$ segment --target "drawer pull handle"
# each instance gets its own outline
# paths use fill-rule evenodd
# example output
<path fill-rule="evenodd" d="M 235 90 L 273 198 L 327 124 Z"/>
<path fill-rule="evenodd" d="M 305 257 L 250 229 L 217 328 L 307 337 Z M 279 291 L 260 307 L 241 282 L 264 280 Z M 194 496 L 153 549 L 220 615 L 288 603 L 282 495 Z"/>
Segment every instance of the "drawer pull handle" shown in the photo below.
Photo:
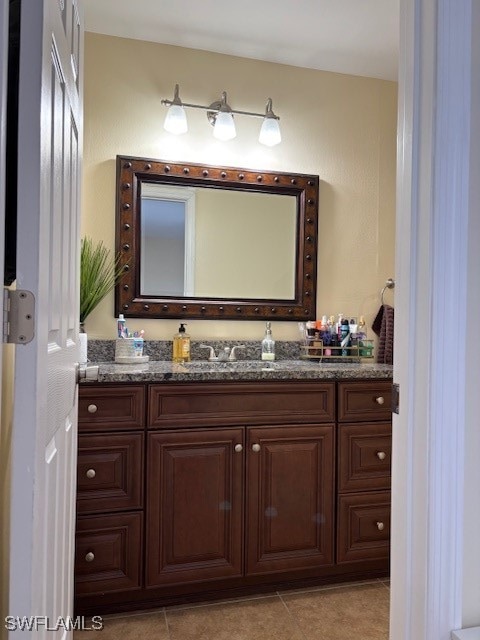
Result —
<path fill-rule="evenodd" d="M 242 452 L 243 450 L 243 445 L 241 444 L 236 444 L 234 448 L 235 452 Z"/>
<path fill-rule="evenodd" d="M 375 399 L 375 400 L 378 405 L 384 405 L 385 401 L 384 397 L 380 396 Z"/>
<path fill-rule="evenodd" d="M 252 450 L 255 452 L 259 452 L 261 448 L 260 444 L 253 444 L 252 446 Z"/>
<path fill-rule="evenodd" d="M 88 405 L 88 412 L 94 414 L 92 413 L 96 413 L 98 408 L 97 405 L 93 404 L 89 404 L 91 405 Z"/>
<path fill-rule="evenodd" d="M 378 451 L 376 454 L 377 458 L 382 461 L 386 458 L 386 453 L 382 451 Z"/>
<path fill-rule="evenodd" d="M 93 552 L 88 552 L 85 556 L 85 561 L 88 562 L 92 562 L 95 558 L 95 556 Z"/>
<path fill-rule="evenodd" d="M 377 528 L 379 531 L 383 531 L 384 529 L 384 523 L 382 522 L 377 522 L 376 524 Z"/>
<path fill-rule="evenodd" d="M 95 478 L 96 474 L 96 471 L 93 469 L 88 469 L 86 472 L 86 474 L 87 478 L 91 479 Z"/>

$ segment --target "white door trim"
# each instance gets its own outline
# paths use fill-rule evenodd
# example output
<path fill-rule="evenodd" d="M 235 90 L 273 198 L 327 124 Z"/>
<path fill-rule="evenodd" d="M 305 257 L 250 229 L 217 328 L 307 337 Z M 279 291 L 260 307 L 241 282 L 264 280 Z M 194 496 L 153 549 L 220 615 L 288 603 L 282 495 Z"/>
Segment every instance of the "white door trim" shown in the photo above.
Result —
<path fill-rule="evenodd" d="M 472 129 L 475 113 L 471 97 L 472 85 L 476 87 L 480 61 L 472 49 L 472 34 L 480 31 L 478 0 L 401 0 L 396 278 L 396 303 L 401 312 L 396 320 L 394 380 L 400 384 L 400 416 L 394 416 L 392 482 L 392 596 L 390 640 L 448 640 L 452 629 L 461 627 L 470 611 L 463 578 L 471 546 L 465 546 L 464 528 L 468 523 L 464 507 L 464 472 L 480 473 L 466 465 L 466 456 L 480 456 L 479 438 L 474 436 L 476 393 L 472 388 L 480 379 L 480 354 L 471 320 L 480 316 L 480 294 L 472 295 L 472 287 L 480 287 L 480 241 L 478 207 L 478 155 L 480 128 Z M 480 582 L 480 567 L 477 556 L 469 572 L 477 595 Z M 478 524 L 480 507 L 475 504 L 473 522 Z"/>
<path fill-rule="evenodd" d="M 6 106 L 8 66 L 9 15 L 9 5 L 8 0 L 0 0 L 0 108 L 0 166 L 2 169 L 0 172 L 0 230 L 2 230 L 0 245 L 0 277 L 2 284 L 2 294 L 0 297 L 0 318 L 3 318 L 3 292 L 4 270 L 5 238 L 4 234 L 5 224 L 5 181 L 6 159 L 6 133 L 7 129 Z M 0 415 L 1 417 L 2 399 L 2 357 L 3 347 L 1 339 L 0 342 Z"/>
<path fill-rule="evenodd" d="M 9 6 L 8 0 L 0 0 L 0 150 L 0 227 L 2 231 L 0 235 L 0 278 L 1 282 L 0 309 L 0 319 L 3 319 L 3 293 L 5 242 L 5 181 L 6 159 L 6 132 L 7 128 L 6 115 L 6 101 L 8 68 Z M 7 546 L 9 538 L 9 497 L 7 487 L 7 473 L 2 473 L 0 483 L 0 529 L 0 611 L 7 610 L 8 602 L 7 588 L 9 567 Z M 7 440 L 5 423 L 3 425 L 2 403 L 7 401 L 3 396 L 4 392 L 3 371 L 3 344 L 0 338 L 0 465 L 5 465 L 8 458 L 6 447 Z M 3 634 L 0 630 L 0 638 Z"/>

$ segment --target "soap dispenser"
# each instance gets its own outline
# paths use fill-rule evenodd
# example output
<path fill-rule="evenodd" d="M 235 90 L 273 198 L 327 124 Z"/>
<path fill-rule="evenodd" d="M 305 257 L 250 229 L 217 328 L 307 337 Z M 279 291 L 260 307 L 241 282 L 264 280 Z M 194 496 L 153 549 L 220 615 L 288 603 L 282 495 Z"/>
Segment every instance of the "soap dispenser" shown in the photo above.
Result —
<path fill-rule="evenodd" d="M 186 332 L 184 323 L 181 323 L 178 332 L 173 337 L 173 357 L 172 359 L 174 363 L 178 363 L 189 362 L 191 358 L 190 353 L 190 336 Z"/>
<path fill-rule="evenodd" d="M 275 358 L 275 342 L 272 337 L 271 324 L 270 322 L 266 322 L 265 336 L 264 337 L 261 344 L 262 350 L 261 358 L 264 360 L 273 361 Z"/>

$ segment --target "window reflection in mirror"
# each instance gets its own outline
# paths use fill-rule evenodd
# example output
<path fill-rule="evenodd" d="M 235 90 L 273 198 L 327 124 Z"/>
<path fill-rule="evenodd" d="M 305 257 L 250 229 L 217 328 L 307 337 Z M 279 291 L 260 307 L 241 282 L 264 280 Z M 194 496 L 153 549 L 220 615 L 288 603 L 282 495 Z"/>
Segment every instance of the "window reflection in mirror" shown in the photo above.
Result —
<path fill-rule="evenodd" d="M 296 196 L 254 192 L 228 191 L 205 187 L 190 188 L 149 183 L 143 183 L 141 195 L 141 294 L 147 296 L 180 296 L 218 298 L 240 298 L 261 299 L 270 298 L 293 300 L 295 293 L 296 237 Z"/>

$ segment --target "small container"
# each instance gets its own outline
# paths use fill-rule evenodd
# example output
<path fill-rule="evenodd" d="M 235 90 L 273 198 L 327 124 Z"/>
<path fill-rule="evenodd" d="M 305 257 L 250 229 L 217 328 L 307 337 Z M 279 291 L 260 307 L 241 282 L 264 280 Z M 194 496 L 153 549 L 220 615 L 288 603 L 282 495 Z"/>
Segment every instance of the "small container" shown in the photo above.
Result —
<path fill-rule="evenodd" d="M 188 362 L 191 360 L 190 347 L 190 336 L 186 332 L 184 323 L 181 323 L 179 329 L 178 333 L 175 334 L 173 338 L 173 352 L 172 361 L 175 363 L 179 363 Z"/>
<path fill-rule="evenodd" d="M 134 356 L 137 357 L 143 357 L 144 342 L 143 338 L 139 337 L 135 337 L 134 339 L 133 337 L 133 342 Z"/>
<path fill-rule="evenodd" d="M 143 355 L 143 338 L 117 338 L 115 342 L 115 362 L 122 364 L 139 364 L 148 362 L 149 356 Z"/>
<path fill-rule="evenodd" d="M 272 337 L 271 324 L 270 322 L 266 322 L 265 336 L 264 337 L 261 344 L 261 351 L 262 349 L 261 358 L 263 360 L 271 361 L 275 360 L 275 342 Z"/>

